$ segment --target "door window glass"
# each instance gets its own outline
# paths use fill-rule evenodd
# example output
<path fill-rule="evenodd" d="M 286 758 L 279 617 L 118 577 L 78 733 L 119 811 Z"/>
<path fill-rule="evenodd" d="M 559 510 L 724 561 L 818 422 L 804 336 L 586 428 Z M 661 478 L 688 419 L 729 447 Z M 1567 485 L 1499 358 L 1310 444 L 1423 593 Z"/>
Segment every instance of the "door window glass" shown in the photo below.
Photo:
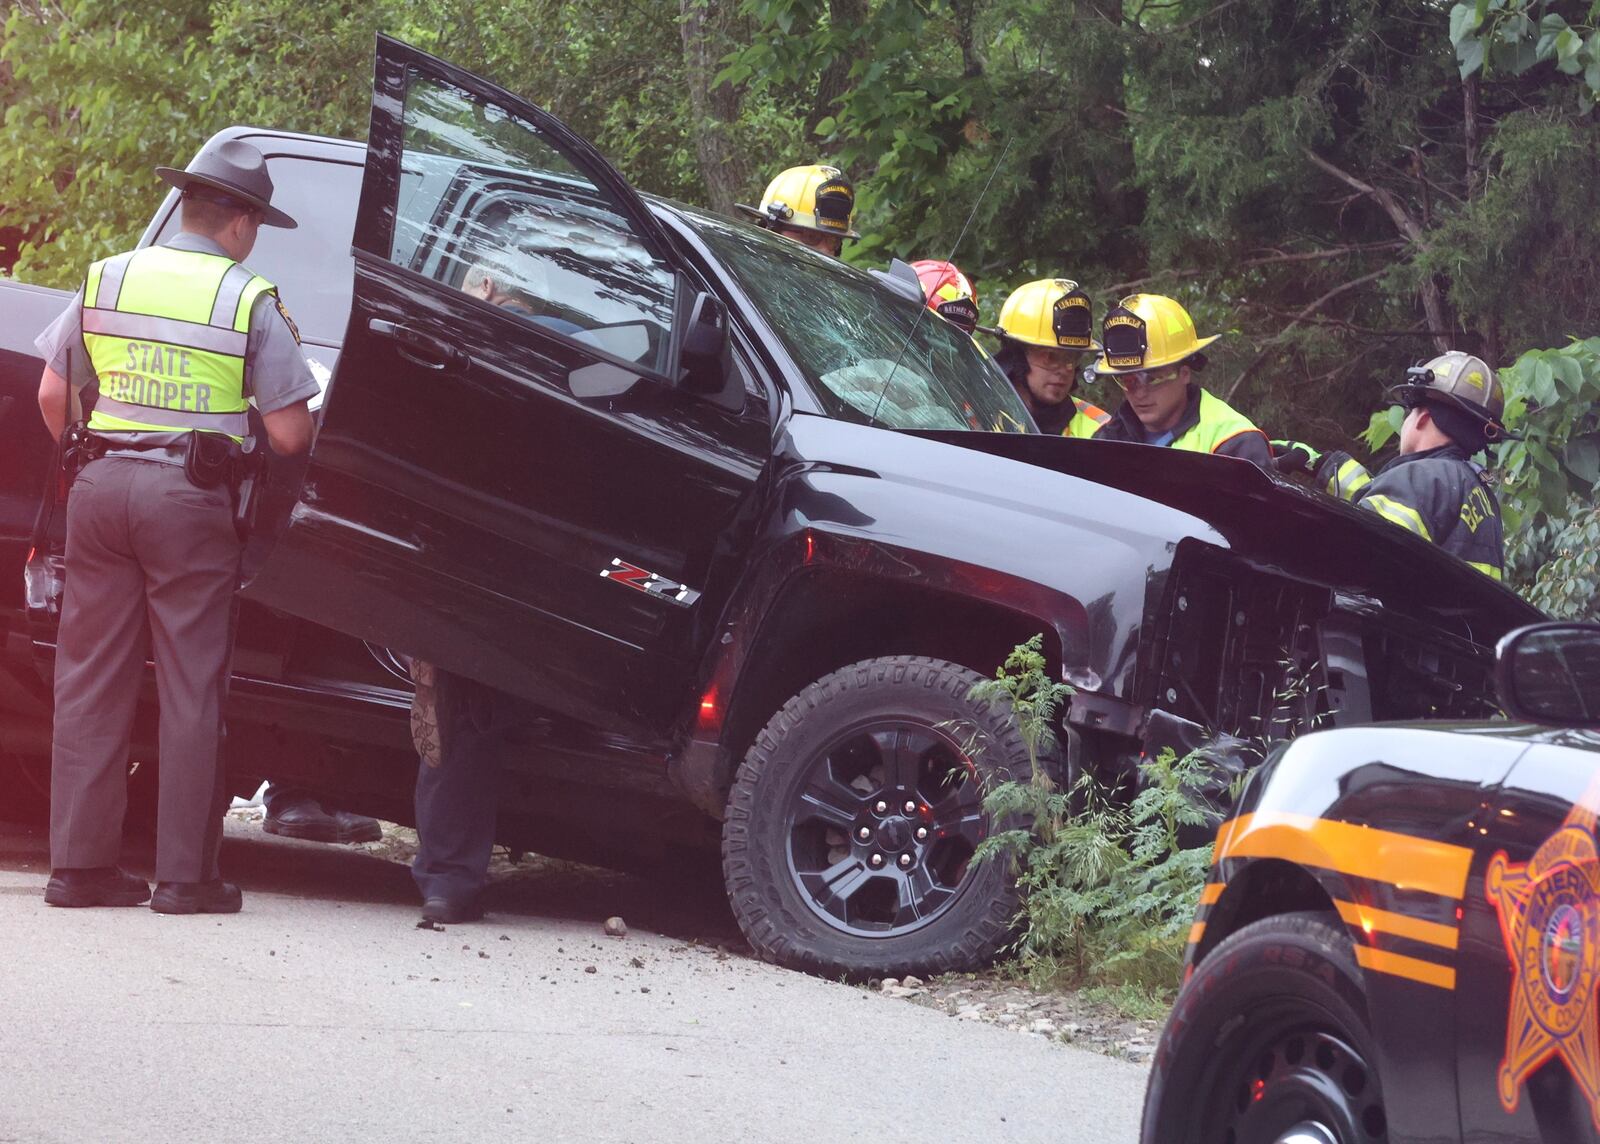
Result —
<path fill-rule="evenodd" d="M 405 102 L 402 174 L 390 260 L 452 288 L 473 294 L 528 322 L 657 369 L 663 368 L 673 313 L 674 274 L 637 234 L 633 223 L 608 192 L 578 170 L 535 124 L 455 86 L 412 72 Z"/>

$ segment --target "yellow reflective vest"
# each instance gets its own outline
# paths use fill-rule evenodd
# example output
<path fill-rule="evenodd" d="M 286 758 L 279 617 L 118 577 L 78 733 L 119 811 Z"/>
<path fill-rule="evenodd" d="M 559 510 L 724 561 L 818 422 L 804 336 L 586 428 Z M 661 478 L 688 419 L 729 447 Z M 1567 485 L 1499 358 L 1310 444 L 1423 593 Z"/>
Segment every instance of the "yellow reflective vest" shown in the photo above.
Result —
<path fill-rule="evenodd" d="M 1071 399 L 1075 408 L 1074 414 L 1063 431 L 1064 436 L 1083 438 L 1092 437 L 1110 420 L 1111 414 L 1089 402 L 1073 396 Z"/>
<path fill-rule="evenodd" d="M 1191 386 L 1189 403 L 1183 415 L 1161 444 L 1175 449 L 1231 456 L 1251 461 L 1264 469 L 1271 467 L 1271 451 L 1266 435 L 1241 413 L 1199 386 Z M 1129 403 L 1124 401 L 1095 435 L 1099 439 L 1149 443 L 1141 426 Z"/>
<path fill-rule="evenodd" d="M 93 263 L 85 285 L 82 319 L 83 338 L 98 379 L 99 396 L 88 423 L 90 431 L 110 433 L 211 431 L 242 441 L 248 432 L 244 379 L 251 311 L 261 294 L 276 291 L 271 283 L 224 256 L 154 245 Z"/>

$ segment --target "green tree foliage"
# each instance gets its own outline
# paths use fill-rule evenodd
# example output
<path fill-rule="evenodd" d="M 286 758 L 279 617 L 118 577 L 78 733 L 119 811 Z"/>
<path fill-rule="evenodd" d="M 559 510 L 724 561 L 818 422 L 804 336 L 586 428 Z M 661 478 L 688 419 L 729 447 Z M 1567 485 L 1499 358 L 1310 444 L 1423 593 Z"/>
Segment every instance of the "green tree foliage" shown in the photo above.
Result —
<path fill-rule="evenodd" d="M 985 796 L 985 809 L 996 822 L 1010 825 L 981 842 L 976 860 L 1015 862 L 1024 896 L 1018 949 L 1023 969 L 1034 977 L 1167 992 L 1174 986 L 1189 928 L 1211 865 L 1211 844 L 1185 847 L 1180 832 L 1209 825 L 1203 793 L 1216 785 L 1213 767 L 1197 754 L 1180 760 L 1170 748 L 1141 764 L 1141 788 L 1131 801 L 1085 773 L 1068 789 L 1060 788 L 1041 760 L 1054 755 L 1053 719 L 1073 689 L 1050 678 L 1038 636 L 1015 649 L 993 679 L 973 688 L 973 698 L 1008 701 L 1031 752 L 1032 775 L 996 784 Z"/>
<path fill-rule="evenodd" d="M 758 33 L 725 72 L 767 92 L 799 122 L 817 75 L 844 60 L 850 81 L 816 128 L 816 142 L 866 181 L 867 257 L 946 255 L 989 175 L 999 173 L 956 260 L 979 276 L 987 314 L 1020 279 L 1060 273 L 1086 282 L 1102 304 L 1136 287 L 1174 293 L 1206 329 L 1231 332 L 1214 353 L 1207 381 L 1275 431 L 1346 445 L 1402 368 L 1447 346 L 1478 351 L 1496 362 L 1596 327 L 1600 268 L 1584 255 L 1599 236 L 1596 122 L 1571 96 L 1571 37 L 1541 48 L 1552 65 L 1461 76 L 1445 12 L 1429 0 L 952 1 L 876 0 L 852 26 L 837 26 L 833 4 L 744 0 Z M 1512 1 L 1488 3 L 1491 25 Z"/>
<path fill-rule="evenodd" d="M 133 243 L 166 189 L 150 173 L 158 162 L 182 166 L 210 134 L 233 123 L 250 123 L 360 139 L 367 129 L 373 35 L 384 31 L 491 77 L 570 122 L 647 191 L 705 201 L 708 163 L 719 173 L 725 160 L 696 154 L 704 116 L 692 111 L 680 12 L 676 6 L 612 0 L 516 5 L 480 0 L 176 0 L 150 5 L 113 4 L 107 0 L 11 0 L 0 35 L 0 227 L 0 268 L 45 285 L 72 286 L 90 261 Z M 757 97 L 737 100 L 738 122 L 724 126 L 733 153 L 771 154 L 776 121 L 768 103 Z M 733 42 L 726 18 L 735 0 L 682 0 L 720 56 Z"/>

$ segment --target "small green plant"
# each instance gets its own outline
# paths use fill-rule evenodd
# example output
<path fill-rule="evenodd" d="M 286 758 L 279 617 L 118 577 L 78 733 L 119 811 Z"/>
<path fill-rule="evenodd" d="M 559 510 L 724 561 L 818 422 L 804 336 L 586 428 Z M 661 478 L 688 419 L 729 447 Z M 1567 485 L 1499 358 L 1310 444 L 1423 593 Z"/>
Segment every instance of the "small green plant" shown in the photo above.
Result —
<path fill-rule="evenodd" d="M 1016 648 L 994 678 L 972 689 L 974 697 L 1009 699 L 1030 753 L 1033 774 L 998 782 L 986 794 L 984 807 L 994 822 L 1015 824 L 990 836 L 978 848 L 977 861 L 1014 861 L 1024 896 L 1017 949 L 1022 968 L 1037 981 L 1057 980 L 1170 994 L 1175 987 L 1185 941 L 1211 861 L 1211 846 L 1185 847 L 1185 828 L 1204 827 L 1210 820 L 1202 791 L 1217 784 L 1213 765 L 1198 753 L 1179 758 L 1170 748 L 1141 763 L 1142 784 L 1131 801 L 1086 773 L 1065 789 L 1059 786 L 1043 761 L 1055 757 L 1053 719 L 1073 689 L 1050 678 L 1038 637 Z"/>

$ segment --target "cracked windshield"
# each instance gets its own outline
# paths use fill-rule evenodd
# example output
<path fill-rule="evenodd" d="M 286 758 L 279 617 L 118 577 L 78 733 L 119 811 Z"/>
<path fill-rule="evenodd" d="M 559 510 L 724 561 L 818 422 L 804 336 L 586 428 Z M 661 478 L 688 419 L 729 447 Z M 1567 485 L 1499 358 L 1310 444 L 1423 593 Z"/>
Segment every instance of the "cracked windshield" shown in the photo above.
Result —
<path fill-rule="evenodd" d="M 848 420 L 871 421 L 897 429 L 958 429 L 1027 432 L 1029 417 L 1010 385 L 968 335 L 910 301 L 894 295 L 864 273 L 790 243 L 698 213 L 701 233 L 733 270 L 814 386 L 829 415 Z"/>

